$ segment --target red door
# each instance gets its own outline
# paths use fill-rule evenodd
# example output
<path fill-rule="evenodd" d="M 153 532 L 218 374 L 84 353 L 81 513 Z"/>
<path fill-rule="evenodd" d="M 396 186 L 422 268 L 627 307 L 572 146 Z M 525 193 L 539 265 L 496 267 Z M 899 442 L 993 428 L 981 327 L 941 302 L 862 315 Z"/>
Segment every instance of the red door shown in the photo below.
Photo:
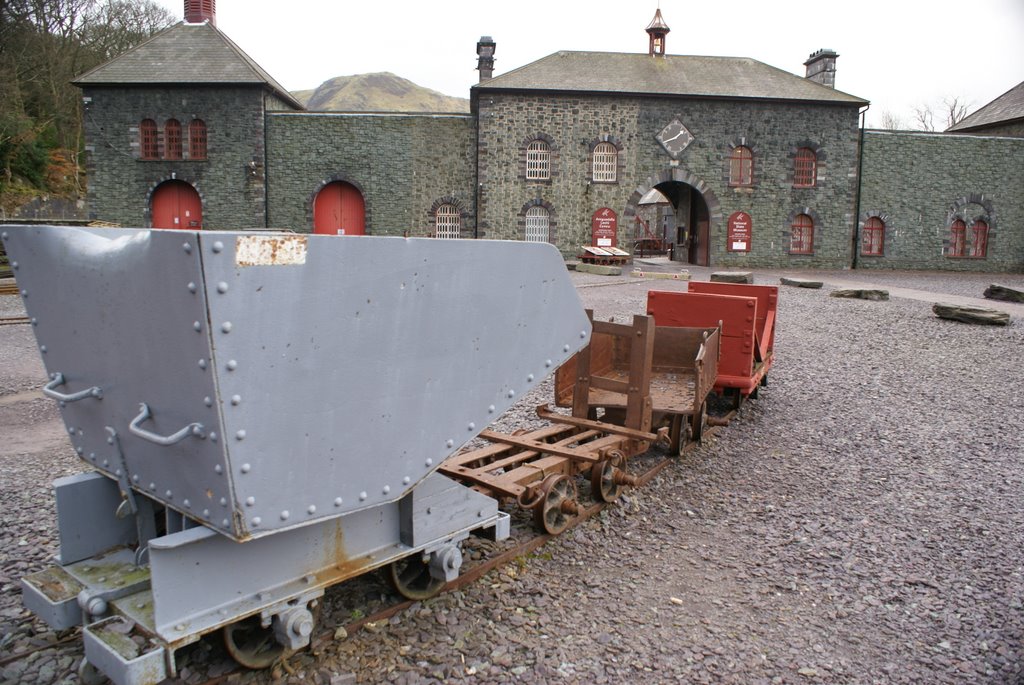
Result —
<path fill-rule="evenodd" d="M 157 187 L 152 196 L 152 228 L 180 229 L 202 229 L 202 209 L 200 197 L 194 188 L 185 182 L 175 180 L 166 182 Z"/>
<path fill-rule="evenodd" d="M 365 206 L 363 197 L 359 190 L 350 184 L 341 181 L 328 184 L 317 194 L 314 203 L 314 233 L 336 235 L 365 235 Z"/>

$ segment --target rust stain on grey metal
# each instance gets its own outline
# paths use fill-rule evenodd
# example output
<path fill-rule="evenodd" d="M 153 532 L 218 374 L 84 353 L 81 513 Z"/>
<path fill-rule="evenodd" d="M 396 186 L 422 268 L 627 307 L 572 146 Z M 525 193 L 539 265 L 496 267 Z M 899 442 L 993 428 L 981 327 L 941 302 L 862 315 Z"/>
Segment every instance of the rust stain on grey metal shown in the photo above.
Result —
<path fill-rule="evenodd" d="M 236 241 L 235 266 L 268 266 L 301 265 L 306 264 L 307 246 L 307 238 L 303 236 L 237 236 Z"/>

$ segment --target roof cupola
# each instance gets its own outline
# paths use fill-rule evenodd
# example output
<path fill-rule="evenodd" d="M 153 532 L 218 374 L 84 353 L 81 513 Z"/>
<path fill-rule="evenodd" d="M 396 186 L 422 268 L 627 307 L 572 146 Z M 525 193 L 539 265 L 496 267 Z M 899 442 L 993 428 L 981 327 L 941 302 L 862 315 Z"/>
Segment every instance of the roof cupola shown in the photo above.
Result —
<path fill-rule="evenodd" d="M 494 67 L 494 55 L 496 47 L 495 41 L 489 36 L 482 36 L 480 40 L 477 44 L 479 79 L 480 83 L 492 79 Z"/>
<path fill-rule="evenodd" d="M 646 29 L 650 37 L 649 52 L 650 56 L 663 56 L 665 53 L 666 41 L 666 37 L 670 30 L 669 26 L 664 21 L 659 7 L 656 11 L 655 16 Z"/>
<path fill-rule="evenodd" d="M 197 24 L 208 21 L 211 26 L 216 26 L 216 0 L 185 0 L 184 5 L 184 20 L 186 23 Z"/>

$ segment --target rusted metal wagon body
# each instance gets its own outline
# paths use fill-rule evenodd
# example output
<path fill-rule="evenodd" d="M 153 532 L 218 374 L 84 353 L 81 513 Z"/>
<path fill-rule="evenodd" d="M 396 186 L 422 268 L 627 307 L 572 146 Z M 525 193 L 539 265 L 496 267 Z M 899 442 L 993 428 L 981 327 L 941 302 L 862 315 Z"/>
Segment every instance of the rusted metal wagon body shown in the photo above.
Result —
<path fill-rule="evenodd" d="M 23 579 L 24 603 L 55 629 L 82 624 L 88 669 L 97 668 L 119 685 L 144 685 L 175 676 L 175 650 L 221 628 L 230 651 L 243 665 L 265 666 L 284 650 L 308 645 L 316 606 L 328 585 L 390 563 L 395 584 L 408 596 L 426 596 L 459 574 L 462 542 L 472 531 L 507 537 L 509 521 L 494 499 L 435 472 L 439 465 L 590 340 L 590 324 L 559 255 L 551 245 L 509 242 L 318 236 L 272 233 L 7 226 L 0 235 L 10 256 L 48 375 L 45 393 L 58 401 L 71 443 L 91 472 L 55 481 L 60 543 L 57 565 Z"/>
<path fill-rule="evenodd" d="M 632 325 L 595 321 L 591 343 L 559 368 L 554 380 L 557 406 L 572 407 L 574 416 L 585 416 L 599 408 L 604 410 L 605 420 L 644 431 L 667 422 L 670 427 L 670 449 L 676 451 L 688 441 L 699 441 L 703 430 L 707 396 L 712 391 L 719 369 L 720 332 L 716 324 L 692 328 L 656 326 L 654 317 L 635 316 Z"/>
<path fill-rule="evenodd" d="M 714 388 L 720 394 L 732 397 L 737 406 L 745 398 L 757 395 L 759 387 L 767 384 L 767 375 L 774 361 L 775 326 L 778 302 L 778 288 L 773 286 L 690 281 L 687 292 L 649 291 L 646 311 L 653 316 L 659 327 L 687 327 L 721 325 L 721 356 Z"/>
<path fill-rule="evenodd" d="M 561 366 L 556 374 L 555 396 L 558 406 L 573 409 L 570 416 L 540 407 L 537 414 L 551 425 L 528 432 L 508 435 L 486 430 L 481 436 L 491 444 L 454 455 L 444 462 L 440 471 L 502 501 L 515 500 L 520 506 L 533 510 L 537 527 L 548 533 L 559 533 L 581 509 L 574 477 L 579 474 L 589 475 L 592 495 L 598 501 L 614 501 L 623 486 L 640 484 L 638 479 L 625 471 L 628 460 L 648 449 L 655 442 L 665 442 L 676 453 L 689 440 L 699 439 L 703 425 L 706 399 L 717 373 L 719 329 L 656 328 L 650 316 L 635 316 L 631 325 L 592 320 L 593 330 L 590 344 Z"/>

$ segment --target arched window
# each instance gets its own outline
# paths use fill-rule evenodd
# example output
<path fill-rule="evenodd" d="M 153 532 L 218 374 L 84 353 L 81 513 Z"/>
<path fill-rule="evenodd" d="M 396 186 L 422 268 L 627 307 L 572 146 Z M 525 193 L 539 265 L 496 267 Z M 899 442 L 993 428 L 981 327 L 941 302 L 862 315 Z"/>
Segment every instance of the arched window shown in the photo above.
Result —
<path fill-rule="evenodd" d="M 742 146 L 738 146 L 734 148 L 730 157 L 730 171 L 729 182 L 731 186 L 748 186 L 752 185 L 753 159 L 752 151 L 748 147 Z"/>
<path fill-rule="evenodd" d="M 177 160 L 182 158 L 182 130 L 180 122 L 175 119 L 169 119 L 165 122 L 164 133 L 164 159 Z"/>
<path fill-rule="evenodd" d="M 550 214 L 546 208 L 539 206 L 534 206 L 527 210 L 525 218 L 525 240 L 529 242 L 548 242 L 550 238 Z"/>
<path fill-rule="evenodd" d="M 147 160 L 158 159 L 159 155 L 157 130 L 157 126 L 155 121 L 151 119 L 143 119 L 140 124 L 140 157 Z"/>
<path fill-rule="evenodd" d="M 794 219 L 791 228 L 791 239 L 790 254 L 813 254 L 814 227 L 813 219 L 805 214 L 799 214 Z"/>
<path fill-rule="evenodd" d="M 194 160 L 207 158 L 207 129 L 203 120 L 195 119 L 189 123 L 189 157 Z"/>
<path fill-rule="evenodd" d="M 862 255 L 869 256 L 882 256 L 884 249 L 884 236 L 885 224 L 879 217 L 871 217 L 865 223 L 862 230 Z"/>
<path fill-rule="evenodd" d="M 982 258 L 986 257 L 987 252 L 988 224 L 984 221 L 978 218 L 972 226 L 972 239 L 969 256 L 973 257 Z"/>
<path fill-rule="evenodd" d="M 436 226 L 435 237 L 445 239 L 452 239 L 459 238 L 461 234 L 460 214 L 457 207 L 453 204 L 442 204 L 437 209 L 435 213 L 435 224 Z"/>
<path fill-rule="evenodd" d="M 617 156 L 618 152 L 614 144 L 603 142 L 595 146 L 593 153 L 592 178 L 594 182 L 616 182 L 617 178 Z"/>
<path fill-rule="evenodd" d="M 957 219 L 952 222 L 951 231 L 949 252 L 949 256 L 960 257 L 966 256 L 966 225 L 963 220 Z"/>
<path fill-rule="evenodd" d="M 535 140 L 527 146 L 527 157 L 526 178 L 534 180 L 543 180 L 550 179 L 551 175 L 550 170 L 550 159 L 551 155 L 549 146 L 544 140 Z"/>
<path fill-rule="evenodd" d="M 799 187 L 814 187 L 816 184 L 816 176 L 817 158 L 815 153 L 812 149 L 804 147 L 797 150 L 794 162 L 794 186 Z"/>

